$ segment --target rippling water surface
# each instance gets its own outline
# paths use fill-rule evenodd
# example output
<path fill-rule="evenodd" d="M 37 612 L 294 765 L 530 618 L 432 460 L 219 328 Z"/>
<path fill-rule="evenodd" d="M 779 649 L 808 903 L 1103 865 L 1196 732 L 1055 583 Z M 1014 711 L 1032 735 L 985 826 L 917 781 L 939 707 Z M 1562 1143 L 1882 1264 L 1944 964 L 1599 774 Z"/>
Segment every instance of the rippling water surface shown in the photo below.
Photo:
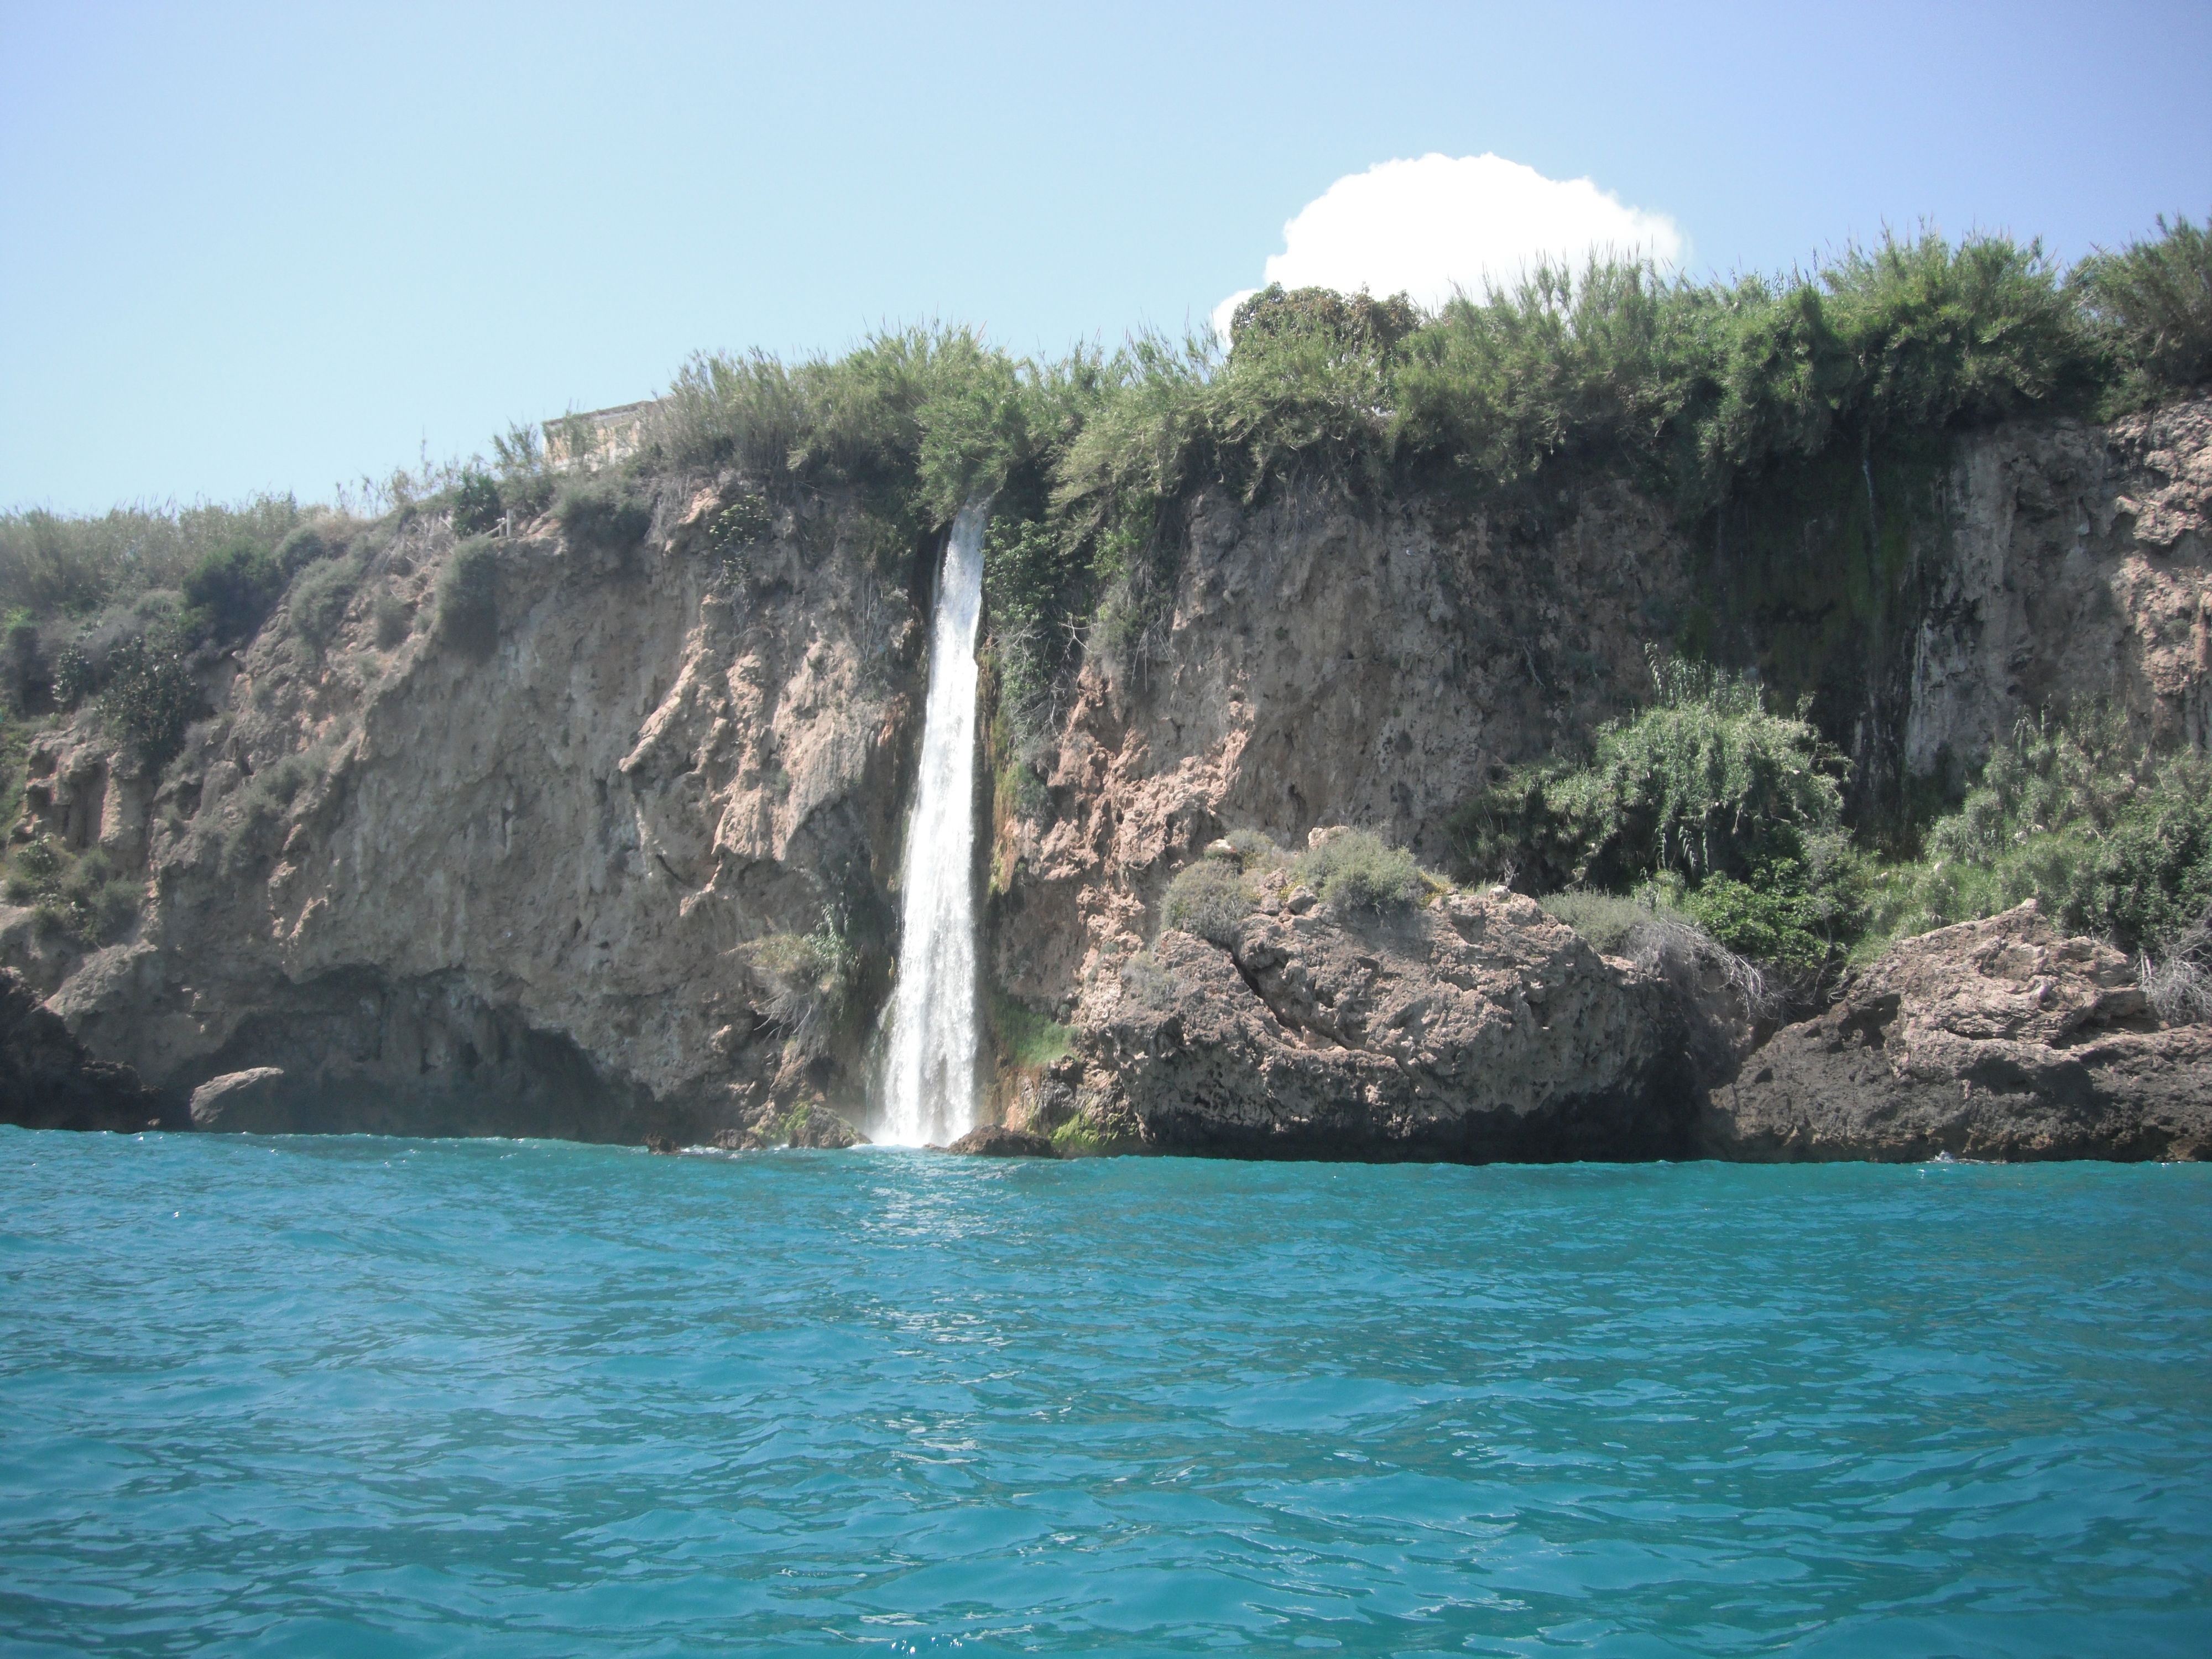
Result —
<path fill-rule="evenodd" d="M 678 1158 L 559 1144 L 0 1133 L 0 1653 L 588 1655 L 836 1650 L 1164 1654 L 1227 1649 L 1475 1653 L 2020 1655 L 2212 1650 L 2212 1167 L 1364 1167 L 1162 1160 L 1006 1164 L 894 1152 Z"/>

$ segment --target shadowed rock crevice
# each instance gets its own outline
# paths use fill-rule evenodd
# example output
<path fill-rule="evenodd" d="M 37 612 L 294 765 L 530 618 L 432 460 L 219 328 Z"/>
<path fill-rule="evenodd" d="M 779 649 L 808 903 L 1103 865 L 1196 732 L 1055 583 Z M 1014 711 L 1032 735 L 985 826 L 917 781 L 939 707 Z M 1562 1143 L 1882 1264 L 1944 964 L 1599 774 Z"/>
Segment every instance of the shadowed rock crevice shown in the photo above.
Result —
<path fill-rule="evenodd" d="M 644 1091 L 609 1078 L 564 1034 L 533 1029 L 514 1008 L 489 1006 L 454 975 L 396 983 L 356 969 L 271 992 L 222 1046 L 177 1083 L 192 1088 L 195 1127 L 258 1133 L 353 1133 L 441 1136 L 494 1135 L 641 1143 L 649 1133 L 692 1141 L 712 1131 L 696 1109 L 656 1101 Z M 216 1079 L 232 1085 L 216 1097 L 202 1085 Z"/>
<path fill-rule="evenodd" d="M 13 969 L 0 969 L 0 1121 L 29 1128 L 131 1133 L 152 1128 L 182 1128 L 188 1121 L 184 1114 L 145 1085 L 131 1067 L 95 1060 L 70 1032 L 63 1020 L 43 1006 L 33 989 Z"/>

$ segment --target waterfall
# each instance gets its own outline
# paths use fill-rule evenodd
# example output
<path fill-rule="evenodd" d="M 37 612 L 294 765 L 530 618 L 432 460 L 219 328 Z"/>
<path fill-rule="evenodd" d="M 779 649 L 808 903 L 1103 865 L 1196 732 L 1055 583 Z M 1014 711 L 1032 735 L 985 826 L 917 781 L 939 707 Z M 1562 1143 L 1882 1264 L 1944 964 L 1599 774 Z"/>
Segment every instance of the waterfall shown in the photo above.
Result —
<path fill-rule="evenodd" d="M 981 600 L 982 543 L 988 507 L 971 502 L 957 514 L 946 549 L 935 606 L 921 766 L 904 852 L 901 951 L 891 1012 L 881 1141 L 899 1145 L 945 1144 L 973 1127 L 976 1087 L 977 1023 L 974 878 L 974 804 L 978 673 L 975 647 Z"/>

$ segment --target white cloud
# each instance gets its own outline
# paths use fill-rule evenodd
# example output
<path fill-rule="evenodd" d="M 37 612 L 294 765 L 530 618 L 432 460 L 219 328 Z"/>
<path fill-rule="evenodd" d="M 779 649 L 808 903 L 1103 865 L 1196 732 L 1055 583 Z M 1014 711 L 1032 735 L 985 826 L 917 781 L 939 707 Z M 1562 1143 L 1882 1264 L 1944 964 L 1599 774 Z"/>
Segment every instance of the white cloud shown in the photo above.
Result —
<path fill-rule="evenodd" d="M 1687 244 L 1670 218 L 1626 206 L 1588 179 L 1557 181 L 1495 155 L 1454 158 L 1433 153 L 1418 159 L 1389 161 L 1338 180 L 1285 225 L 1285 251 L 1267 259 L 1264 280 L 1290 287 L 1323 286 L 1350 293 L 1364 288 L 1379 297 L 1401 291 L 1433 309 L 1461 288 L 1479 297 L 1486 283 L 1510 284 L 1532 263 L 1548 256 L 1578 264 L 1592 251 L 1645 255 L 1662 264 L 1679 264 Z M 1234 307 L 1253 290 L 1246 289 L 1225 298 L 1212 313 L 1215 327 L 1224 339 Z"/>

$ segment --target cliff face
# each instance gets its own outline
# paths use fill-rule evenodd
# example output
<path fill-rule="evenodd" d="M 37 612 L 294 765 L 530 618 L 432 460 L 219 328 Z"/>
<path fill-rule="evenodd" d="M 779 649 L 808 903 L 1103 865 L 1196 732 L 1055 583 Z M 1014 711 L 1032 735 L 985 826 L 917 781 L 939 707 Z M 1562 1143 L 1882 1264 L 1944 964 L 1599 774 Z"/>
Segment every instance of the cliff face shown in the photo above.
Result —
<path fill-rule="evenodd" d="M 627 553 L 569 544 L 547 521 L 498 544 L 495 640 L 438 638 L 431 590 L 452 535 L 422 519 L 374 550 L 339 634 L 318 652 L 277 616 L 213 684 L 217 710 L 157 787 L 83 715 L 33 754 L 31 812 L 71 846 L 97 842 L 149 882 L 147 915 L 126 942 L 83 957 L 35 939 L 22 913 L 0 914 L 0 944 L 90 1049 L 178 1100 L 217 1074 L 281 1067 L 259 1109 L 293 1127 L 764 1140 L 790 1133 L 805 1106 L 865 1117 L 869 1045 L 891 967 L 897 855 L 918 716 L 929 550 L 882 562 L 853 513 L 816 502 L 735 562 L 714 552 L 708 528 L 737 483 L 660 497 L 651 534 Z M 1549 751 L 1638 701 L 1646 641 L 1695 641 L 1722 659 L 1753 664 L 1856 758 L 1871 811 L 1908 775 L 1974 762 L 2018 715 L 2054 698 L 2111 701 L 2143 732 L 2203 747 L 2212 741 L 2212 404 L 2193 404 L 2109 429 L 2040 423 L 1966 438 L 1943 465 L 1901 481 L 1871 467 L 1850 489 L 1687 531 L 1622 484 L 1599 482 L 1505 509 L 1286 489 L 1254 508 L 1213 492 L 1191 504 L 1175 588 L 1147 645 L 1082 668 L 1055 740 L 1044 811 L 994 812 L 986 969 L 1000 994 L 1091 1034 L 1076 1063 L 1114 1069 L 1103 1033 L 1131 1026 L 1124 967 L 1155 936 L 1166 882 L 1226 829 L 1255 829 L 1295 845 L 1316 824 L 1358 823 L 1447 863 L 1449 814 L 1504 765 Z M 1285 1039 L 1255 1006 L 1250 1039 L 1321 1054 L 1327 1032 Z M 395 608 L 413 609 L 412 632 L 384 646 Z"/>
<path fill-rule="evenodd" d="M 1000 981 L 1023 1000 L 1072 1014 L 1103 975 L 1152 935 L 1165 882 L 1224 828 L 1254 828 L 1294 846 L 1317 823 L 1364 824 L 1441 865 L 1450 858 L 1449 815 L 1504 766 L 1547 753 L 1638 702 L 1647 683 L 1644 642 L 1695 632 L 1720 659 L 1756 668 L 1783 703 L 1809 696 L 1817 724 L 1852 757 L 1862 811 L 1877 815 L 1908 777 L 1976 763 L 2020 717 L 2052 703 L 2110 702 L 2143 735 L 2206 747 L 2212 733 L 2212 404 L 2197 403 L 2105 429 L 2057 423 L 2010 428 L 1961 440 L 1948 466 L 1898 483 L 1873 469 L 1836 497 L 1762 505 L 1763 525 L 1714 524 L 1718 555 L 1617 483 L 1583 489 L 1504 516 L 1458 512 L 1443 503 L 1282 497 L 1252 513 L 1212 495 L 1198 503 L 1162 641 L 1129 664 L 1086 666 L 1056 751 L 1047 816 L 1007 826 L 998 857 L 993 942 Z M 1889 515 L 1870 524 L 1860 507 L 1878 485 L 1899 493 Z"/>
<path fill-rule="evenodd" d="M 909 597 L 842 544 L 842 519 L 826 508 L 732 566 L 709 553 L 701 524 L 714 495 L 659 502 L 659 529 L 636 550 L 610 554 L 564 544 L 547 526 L 498 545 L 495 640 L 473 648 L 436 638 L 432 578 L 452 549 L 449 532 L 421 522 L 371 557 L 343 630 L 322 653 L 293 635 L 281 610 L 228 675 L 217 709 L 158 793 L 111 787 L 106 804 L 57 803 L 58 829 L 93 825 L 118 857 L 142 849 L 155 897 L 138 936 L 76 965 L 52 1001 L 85 1042 L 173 1093 L 246 1067 L 283 1068 L 277 1121 L 304 1127 L 611 1137 L 740 1135 L 812 1100 L 860 1101 L 854 1008 L 789 964 L 791 937 L 841 922 L 857 958 L 852 977 L 883 976 L 886 873 L 893 866 L 919 633 Z M 57 742 L 51 770 L 83 795 L 100 780 L 82 726 Z M 389 649 L 375 643 L 379 600 L 414 606 L 412 633 Z"/>

